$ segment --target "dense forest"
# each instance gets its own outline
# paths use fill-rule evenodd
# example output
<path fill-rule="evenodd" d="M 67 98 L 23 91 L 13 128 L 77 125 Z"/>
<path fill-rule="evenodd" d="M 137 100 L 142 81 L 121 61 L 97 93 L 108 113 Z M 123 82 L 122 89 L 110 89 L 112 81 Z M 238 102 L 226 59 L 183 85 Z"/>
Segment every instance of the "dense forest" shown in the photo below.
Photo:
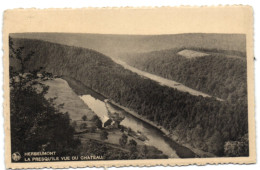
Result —
<path fill-rule="evenodd" d="M 142 147 L 137 145 L 135 141 L 131 142 L 135 145 L 133 147 L 130 140 L 127 147 L 123 150 L 117 147 L 112 147 L 105 143 L 101 143 L 90 139 L 87 143 L 83 143 L 78 135 L 75 125 L 75 121 L 71 123 L 70 113 L 61 111 L 64 104 L 59 104 L 55 103 L 56 98 L 47 98 L 46 96 L 49 91 L 49 86 L 43 82 L 55 79 L 56 76 L 46 71 L 41 67 L 28 70 L 25 65 L 34 57 L 34 53 L 29 53 L 24 55 L 24 47 L 14 47 L 13 41 L 10 38 L 10 58 L 11 62 L 10 67 L 10 109 L 11 131 L 11 152 L 20 154 L 22 159 L 17 160 L 15 161 L 24 162 L 25 158 L 25 152 L 36 152 L 55 151 L 55 156 L 69 156 L 80 155 L 84 156 L 89 155 L 95 155 L 102 156 L 102 159 L 109 160 L 116 159 L 120 160 L 124 159 L 165 158 L 166 156 L 161 153 L 154 155 L 158 150 L 154 149 L 150 153 L 147 149 L 145 145 Z M 94 131 L 97 129 L 102 130 L 102 123 L 97 116 L 91 121 L 95 122 L 95 127 L 91 127 Z M 85 121 L 87 119 L 86 115 L 81 118 Z M 88 126 L 84 122 L 83 125 Z M 106 139 L 108 134 L 106 132 Z"/>
<path fill-rule="evenodd" d="M 42 67 L 47 71 L 56 75 L 72 77 L 105 96 L 124 106 L 134 110 L 139 114 L 161 125 L 170 131 L 176 134 L 181 141 L 185 141 L 198 148 L 215 154 L 219 156 L 230 155 L 235 152 L 234 156 L 244 156 L 248 155 L 248 140 L 244 140 L 248 132 L 247 103 L 242 102 L 238 105 L 231 105 L 227 102 L 220 102 L 213 98 L 196 97 L 184 92 L 181 92 L 174 89 L 162 86 L 155 82 L 141 77 L 131 72 L 116 64 L 108 57 L 93 50 L 56 44 L 37 40 L 23 39 L 14 39 L 15 45 L 24 47 L 25 54 L 34 51 L 36 57 L 32 58 L 27 64 L 25 68 L 29 70 Z M 235 151 L 229 151 L 230 145 L 235 143 L 231 141 L 236 141 L 242 143 Z"/>
<path fill-rule="evenodd" d="M 247 102 L 247 88 L 246 55 L 245 53 L 237 51 L 231 51 L 212 49 L 188 48 L 196 51 L 208 54 L 207 56 L 187 58 L 178 54 L 178 53 L 186 48 L 182 48 L 180 49 L 176 49 L 157 51 L 147 53 L 131 54 L 121 56 L 121 59 L 125 61 L 129 64 L 139 69 L 173 80 L 177 81 L 187 86 L 219 98 L 230 101 L 232 103 L 238 104 L 242 102 Z"/>
<path fill-rule="evenodd" d="M 50 86 L 43 85 L 42 80 L 53 79 L 53 74 L 47 73 L 39 68 L 29 71 L 25 71 L 25 63 L 30 60 L 33 54 L 29 54 L 25 57 L 22 57 L 23 47 L 14 49 L 11 42 L 10 44 L 10 59 L 19 62 L 20 68 L 14 68 L 14 66 L 10 66 L 10 109 L 11 131 L 11 146 L 12 153 L 19 152 L 23 158 L 25 152 L 36 152 L 48 150 L 51 151 L 55 150 L 57 155 L 71 155 L 75 154 L 80 143 L 79 139 L 74 139 L 74 129 L 70 124 L 70 118 L 68 113 L 63 113 L 58 110 L 62 107 L 61 105 L 57 106 L 54 102 L 55 98 L 46 99 L 45 96 Z M 44 74 L 41 78 L 36 75 L 40 71 Z M 22 158 L 17 161 L 24 161 Z"/>

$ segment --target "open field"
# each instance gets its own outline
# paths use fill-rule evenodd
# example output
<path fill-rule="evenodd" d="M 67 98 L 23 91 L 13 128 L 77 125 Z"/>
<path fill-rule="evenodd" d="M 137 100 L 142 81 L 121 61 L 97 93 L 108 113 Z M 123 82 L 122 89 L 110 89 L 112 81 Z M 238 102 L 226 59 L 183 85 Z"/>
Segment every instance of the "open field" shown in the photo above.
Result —
<path fill-rule="evenodd" d="M 56 97 L 58 99 L 54 100 L 57 105 L 64 104 L 63 108 L 61 108 L 61 111 L 64 112 L 68 112 L 72 121 L 79 120 L 81 120 L 82 116 L 85 115 L 90 119 L 96 114 L 92 111 L 91 111 L 89 107 L 85 105 L 83 101 L 75 94 L 69 86 L 67 82 L 65 80 L 58 78 L 59 79 L 49 80 L 43 83 L 49 86 L 49 90 L 47 94 L 46 95 L 47 98 L 52 98 Z"/>

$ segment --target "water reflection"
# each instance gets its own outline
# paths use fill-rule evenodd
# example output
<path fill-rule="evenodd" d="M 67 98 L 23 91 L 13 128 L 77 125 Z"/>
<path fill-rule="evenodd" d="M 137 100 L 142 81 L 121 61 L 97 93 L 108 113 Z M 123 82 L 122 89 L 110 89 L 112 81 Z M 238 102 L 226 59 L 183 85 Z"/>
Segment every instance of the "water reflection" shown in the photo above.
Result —
<path fill-rule="evenodd" d="M 101 119 L 101 121 L 106 119 L 108 116 L 108 109 L 110 108 L 117 111 L 117 113 L 123 114 L 125 118 L 123 120 L 120 124 L 131 129 L 136 132 L 140 132 L 145 136 L 147 137 L 146 144 L 153 146 L 160 150 L 169 157 L 172 158 L 176 158 L 178 157 L 176 153 L 176 152 L 165 139 L 166 138 L 161 131 L 147 123 L 135 117 L 129 113 L 128 113 L 124 110 L 108 102 L 107 104 L 104 102 L 98 99 L 96 99 L 90 95 L 82 95 L 84 96 L 80 96 L 80 97 Z"/>

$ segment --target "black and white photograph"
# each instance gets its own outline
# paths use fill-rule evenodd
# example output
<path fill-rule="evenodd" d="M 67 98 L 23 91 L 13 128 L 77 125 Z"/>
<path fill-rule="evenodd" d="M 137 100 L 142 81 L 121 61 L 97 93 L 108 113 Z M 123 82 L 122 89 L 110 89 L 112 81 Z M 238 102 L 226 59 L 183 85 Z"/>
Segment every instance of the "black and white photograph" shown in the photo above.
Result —
<path fill-rule="evenodd" d="M 55 162 L 78 161 L 91 162 L 121 160 L 162 160 L 216 158 L 250 158 L 249 125 L 248 80 L 248 64 L 247 37 L 246 33 L 201 32 L 146 34 L 117 34 L 69 32 L 51 32 L 9 32 L 8 37 L 8 67 L 10 114 L 10 155 L 11 163 Z"/>

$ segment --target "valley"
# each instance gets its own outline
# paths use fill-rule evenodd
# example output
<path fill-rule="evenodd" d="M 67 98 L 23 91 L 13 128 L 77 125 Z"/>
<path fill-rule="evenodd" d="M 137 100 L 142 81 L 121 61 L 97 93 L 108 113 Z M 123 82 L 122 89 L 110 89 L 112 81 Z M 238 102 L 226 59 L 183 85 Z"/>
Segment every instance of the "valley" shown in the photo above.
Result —
<path fill-rule="evenodd" d="M 180 83 L 181 87 L 175 87 L 181 90 L 185 90 L 191 94 L 195 95 L 210 96 L 216 97 L 220 100 L 227 100 L 232 103 L 246 101 L 247 95 L 246 86 L 246 54 L 238 51 L 232 51 L 212 49 L 192 48 L 178 48 L 174 49 L 170 49 L 145 53 L 135 53 L 123 55 L 117 59 L 128 65 L 136 70 L 140 70 L 149 74 L 158 76 L 163 78 L 169 82 L 172 81 L 171 86 L 174 88 L 174 80 Z"/>
<path fill-rule="evenodd" d="M 106 159 L 116 159 L 120 157 L 125 159 L 160 158 L 189 158 L 199 156 L 203 157 L 214 156 L 225 156 L 225 144 L 231 141 L 240 141 L 242 137 L 247 136 L 247 104 L 243 102 L 246 95 L 244 91 L 245 84 L 237 84 L 237 81 L 244 80 L 244 60 L 237 60 L 232 57 L 227 57 L 229 62 L 225 65 L 226 59 L 222 56 L 202 56 L 189 59 L 177 55 L 171 50 L 135 54 L 134 58 L 141 56 L 132 63 L 122 56 L 112 57 L 120 53 L 107 56 L 108 53 L 101 50 L 84 48 L 76 46 L 72 46 L 35 39 L 21 38 L 13 38 L 16 47 L 23 47 L 23 57 L 33 52 L 33 57 L 25 64 L 25 69 L 29 72 L 39 68 L 60 78 L 46 84 L 50 87 L 48 96 L 57 98 L 57 104 L 64 104 L 62 111 L 67 111 L 70 116 L 71 124 L 75 130 L 74 137 L 84 143 L 78 150 L 86 153 L 98 152 L 95 147 L 104 148 L 99 152 L 108 150 Z M 221 85 L 211 85 L 212 90 L 221 89 L 218 91 L 198 90 L 209 82 L 213 77 L 219 77 L 223 79 L 214 79 L 217 83 L 221 82 Z M 199 68 L 203 74 L 212 68 L 213 72 L 208 77 L 192 75 L 197 70 L 191 68 Z M 168 75 L 170 68 L 177 68 L 183 72 L 170 72 L 170 76 L 165 76 L 164 70 Z M 223 70 L 220 66 L 227 68 L 234 68 L 226 75 L 222 74 Z M 225 83 L 230 83 L 229 92 L 222 91 Z M 20 65 L 13 59 L 9 59 L 17 70 Z M 117 158 L 111 157 L 112 152 L 118 153 Z M 175 79 L 173 75 L 179 75 L 182 79 Z M 148 146 L 150 156 L 145 155 Z M 129 140 L 129 144 L 124 144 L 125 138 Z M 207 53 L 207 51 L 201 49 L 201 53 Z M 190 84 L 186 82 L 193 82 L 196 86 Z M 207 66 L 211 61 L 213 66 Z M 144 68 L 145 63 L 150 65 Z M 239 100 L 233 100 L 238 96 Z M 140 52 L 146 51 L 142 48 Z M 234 88 L 235 84 L 239 87 Z M 133 55 L 133 53 L 125 55 Z"/>
<path fill-rule="evenodd" d="M 105 105 L 102 101 L 91 96 L 87 92 L 86 96 L 87 95 L 91 97 L 86 98 L 82 98 L 82 96 L 77 96 L 77 94 L 69 87 L 67 82 L 60 78 L 56 78 L 58 79 L 49 80 L 42 83 L 49 86 L 49 91 L 46 95 L 46 99 L 50 99 L 54 96 L 58 98 L 55 101 L 56 106 L 63 104 L 62 112 L 68 112 L 71 119 L 71 124 L 75 127 L 76 133 L 75 137 L 81 140 L 83 144 L 89 141 L 95 141 L 101 143 L 105 143 L 106 146 L 121 150 L 123 152 L 130 153 L 129 148 L 120 146 L 119 140 L 124 132 L 118 127 L 109 127 L 97 128 L 94 119 L 96 114 L 102 122 L 106 120 L 102 120 L 103 114 L 109 110 L 104 110 Z M 150 135 L 148 139 L 140 140 L 137 135 L 132 135 L 138 132 L 144 133 L 142 125 L 142 121 L 134 117 L 132 117 L 122 110 L 118 112 L 124 113 L 125 117 L 123 121 L 119 124 L 127 128 L 134 132 L 125 132 L 128 137 L 128 141 L 135 140 L 140 151 L 140 153 L 143 147 L 147 147 L 149 151 L 146 156 L 153 155 L 157 155 L 157 158 L 169 157 L 170 158 L 179 158 L 175 152 L 174 148 L 172 148 L 165 143 L 165 145 L 155 145 L 160 143 L 158 143 L 158 136 L 161 136 L 163 138 L 161 134 L 157 133 L 157 137 Z M 107 140 L 101 139 L 100 135 L 104 130 L 108 132 Z M 150 128 L 145 128 L 145 135 L 150 134 L 151 132 Z M 95 93 L 92 89 L 87 89 L 91 94 Z M 161 148 L 165 148 L 163 153 L 160 150 Z M 84 116 L 86 116 L 86 120 L 81 119 Z M 161 138 L 160 144 L 164 142 Z M 157 140 L 157 142 L 152 142 L 153 140 Z M 82 127 L 83 124 L 86 127 Z M 139 125 L 138 127 L 135 125 Z M 86 88 L 83 89 L 86 90 Z M 189 156 L 192 157 L 192 155 Z"/>
<path fill-rule="evenodd" d="M 138 69 L 129 65 L 125 62 L 120 60 L 121 59 L 113 59 L 114 62 L 121 65 L 122 66 L 126 69 L 127 69 L 143 77 L 148 78 L 154 81 L 159 83 L 160 85 L 164 86 L 168 86 L 168 87 L 176 89 L 180 91 L 189 93 L 190 94 L 196 96 L 211 97 L 213 97 L 205 93 L 201 92 L 197 90 L 195 90 L 184 85 L 180 83 L 173 80 L 170 80 L 157 75 L 146 72 Z M 222 101 L 222 99 L 218 98 L 217 99 L 217 100 Z"/>

